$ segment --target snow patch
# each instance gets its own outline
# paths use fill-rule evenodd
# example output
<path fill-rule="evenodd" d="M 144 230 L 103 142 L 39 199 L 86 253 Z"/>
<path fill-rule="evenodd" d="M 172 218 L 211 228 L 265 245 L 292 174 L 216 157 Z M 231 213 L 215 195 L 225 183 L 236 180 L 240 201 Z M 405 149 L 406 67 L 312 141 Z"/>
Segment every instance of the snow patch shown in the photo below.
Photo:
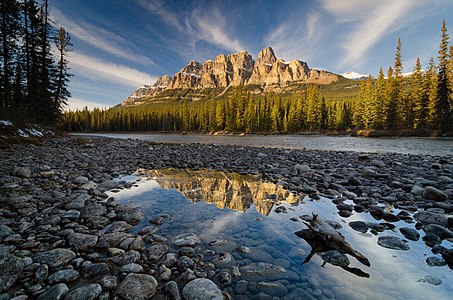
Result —
<path fill-rule="evenodd" d="M 13 126 L 13 123 L 11 121 L 7 120 L 0 120 L 0 125 L 7 126 Z"/>
<path fill-rule="evenodd" d="M 29 135 L 24 131 L 20 129 L 18 129 L 18 132 L 19 136 L 26 138 L 29 138 Z"/>
<path fill-rule="evenodd" d="M 33 128 L 28 128 L 26 129 L 25 129 L 30 135 L 38 137 L 43 137 L 43 133 Z"/>
<path fill-rule="evenodd" d="M 355 80 L 366 79 L 371 74 L 363 74 L 356 72 L 352 71 L 350 72 L 346 72 L 340 75 L 342 76 L 349 79 Z"/>

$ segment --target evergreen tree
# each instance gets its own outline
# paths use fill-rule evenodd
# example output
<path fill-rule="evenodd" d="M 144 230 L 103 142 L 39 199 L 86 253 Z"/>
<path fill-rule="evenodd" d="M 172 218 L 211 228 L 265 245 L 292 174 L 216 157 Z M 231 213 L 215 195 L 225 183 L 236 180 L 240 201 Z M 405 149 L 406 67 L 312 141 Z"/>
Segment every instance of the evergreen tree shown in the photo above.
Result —
<path fill-rule="evenodd" d="M 385 127 L 386 121 L 386 85 L 383 70 L 380 66 L 379 74 L 376 80 L 376 83 L 374 91 L 375 106 L 376 108 L 375 116 L 372 122 L 371 127 L 373 129 L 382 129 Z"/>
<path fill-rule="evenodd" d="M 435 127 L 441 129 L 449 129 L 453 127 L 453 122 L 452 113 L 450 107 L 449 91 L 448 80 L 448 67 L 449 57 L 448 48 L 449 36 L 447 32 L 446 22 L 447 21 L 443 20 L 442 24 L 440 48 L 438 53 L 439 53 L 438 85 L 436 109 Z"/>
<path fill-rule="evenodd" d="M 428 103 L 429 99 L 427 91 L 427 87 L 421 69 L 421 63 L 419 58 L 417 58 L 413 73 L 411 76 L 411 83 L 412 87 L 411 96 L 413 103 L 413 111 L 414 117 L 413 124 L 413 128 L 417 129 L 426 127 L 427 123 Z"/>
<path fill-rule="evenodd" d="M 427 73 L 425 77 L 425 86 L 427 87 L 428 99 L 428 123 L 431 128 L 435 128 L 437 121 L 437 109 L 436 109 L 438 101 L 438 79 L 437 68 L 434 62 L 434 58 L 431 58 L 429 64 L 429 68 Z"/>
<path fill-rule="evenodd" d="M 309 84 L 307 88 L 306 96 L 307 106 L 307 111 L 306 122 L 309 130 L 314 130 L 319 129 L 319 125 L 321 120 L 321 99 L 317 85 L 313 84 Z"/>

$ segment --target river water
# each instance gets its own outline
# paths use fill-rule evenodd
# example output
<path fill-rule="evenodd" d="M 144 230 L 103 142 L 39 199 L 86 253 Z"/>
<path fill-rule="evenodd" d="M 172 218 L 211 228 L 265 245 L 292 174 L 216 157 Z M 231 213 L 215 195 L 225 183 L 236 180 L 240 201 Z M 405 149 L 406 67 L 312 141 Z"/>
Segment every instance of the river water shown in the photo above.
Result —
<path fill-rule="evenodd" d="M 446 156 L 453 155 L 453 138 L 370 138 L 343 136 L 301 135 L 226 135 L 182 134 L 159 134 L 113 133 L 98 133 L 94 134 L 76 133 L 73 135 L 88 136 L 96 136 L 125 139 L 136 139 L 157 142 L 180 143 L 196 143 L 226 145 L 252 146 L 257 147 L 273 147 L 295 149 L 328 150 L 366 152 L 376 152 L 385 153 L 392 152 L 396 153 L 413 154 Z"/>
<path fill-rule="evenodd" d="M 169 240 L 170 253 L 179 251 L 171 243 L 179 234 L 194 233 L 200 238 L 201 244 L 195 248 L 196 253 L 203 253 L 206 248 L 215 250 L 214 256 L 205 256 L 205 263 L 212 262 L 216 267 L 216 274 L 222 271 L 230 272 L 233 266 L 237 266 L 242 275 L 223 287 L 235 298 L 248 299 L 267 299 L 258 295 L 263 292 L 268 297 L 281 297 L 288 296 L 292 299 L 450 299 L 453 292 L 453 274 L 448 266 L 430 267 L 425 260 L 432 256 L 442 259 L 440 254 L 433 254 L 421 239 L 407 242 L 410 249 L 406 251 L 383 248 L 377 244 L 378 236 L 392 236 L 405 239 L 398 229 L 402 227 L 416 228 L 413 221 L 400 221 L 392 223 L 395 228 L 373 233 L 362 233 L 352 230 L 348 223 L 352 221 L 361 221 L 384 224 L 382 220 L 376 220 L 367 212 L 355 213 L 349 218 L 340 217 L 330 199 L 322 197 L 318 200 L 297 196 L 272 183 L 260 181 L 252 176 L 244 176 L 230 173 L 169 169 L 165 170 L 139 170 L 136 174 L 118 179 L 135 183 L 132 188 L 108 193 L 121 203 L 140 207 L 146 216 L 133 230 L 133 234 L 149 224 L 149 220 L 157 216 L 166 216 L 162 224 L 158 226 L 157 234 L 164 236 Z M 321 252 L 294 234 L 305 227 L 300 216 L 316 213 L 321 219 L 339 223 L 339 231 L 350 245 L 369 259 L 369 267 L 350 256 L 350 264 L 345 269 L 329 263 L 324 264 Z M 223 251 L 232 257 L 229 264 L 216 262 Z M 273 272 L 256 271 L 258 266 L 263 263 L 274 268 Z M 395 214 L 400 211 L 387 206 L 388 211 Z M 245 247 L 250 251 L 239 251 L 236 245 Z M 310 260 L 303 264 L 312 250 L 314 255 Z M 444 240 L 443 246 L 450 248 L 452 243 Z"/>

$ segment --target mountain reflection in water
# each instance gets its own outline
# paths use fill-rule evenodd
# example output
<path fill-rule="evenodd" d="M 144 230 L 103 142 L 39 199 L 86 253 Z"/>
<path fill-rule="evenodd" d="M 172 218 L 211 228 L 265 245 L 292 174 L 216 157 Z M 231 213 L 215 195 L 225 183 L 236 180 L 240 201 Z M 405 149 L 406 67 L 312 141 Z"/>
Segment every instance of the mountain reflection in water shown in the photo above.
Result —
<path fill-rule="evenodd" d="M 151 170 L 147 170 L 139 169 L 137 173 L 154 179 L 162 188 L 169 189 L 175 189 L 191 201 L 195 203 L 202 201 L 209 203 L 215 204 L 217 208 L 226 208 L 244 212 L 254 204 L 258 212 L 266 216 L 270 213 L 274 204 L 284 201 L 291 204 L 297 203 L 301 200 L 299 196 L 292 193 L 273 183 L 260 181 L 257 176 L 249 175 L 240 175 L 236 173 L 231 173 L 215 171 L 199 171 L 175 169 Z"/>

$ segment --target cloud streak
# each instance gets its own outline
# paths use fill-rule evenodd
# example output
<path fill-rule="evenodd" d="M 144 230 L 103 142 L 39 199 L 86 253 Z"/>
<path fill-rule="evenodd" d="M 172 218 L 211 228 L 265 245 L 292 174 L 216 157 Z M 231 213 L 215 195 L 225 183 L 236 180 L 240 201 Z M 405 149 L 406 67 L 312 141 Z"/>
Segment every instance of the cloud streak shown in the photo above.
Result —
<path fill-rule="evenodd" d="M 195 46 L 199 41 L 203 41 L 220 48 L 231 51 L 239 51 L 247 49 L 240 40 L 232 35 L 231 24 L 235 22 L 232 20 L 227 20 L 221 10 L 217 7 L 197 7 L 187 12 L 180 12 L 179 14 L 167 8 L 164 2 L 157 0 L 136 0 L 139 4 L 153 14 L 159 16 L 163 21 L 185 37 L 185 39 L 179 42 L 187 44 L 194 50 Z"/>
<path fill-rule="evenodd" d="M 340 47 L 345 53 L 339 61 L 339 67 L 345 67 L 360 68 L 367 64 L 367 55 L 372 48 L 383 38 L 415 23 L 430 13 L 436 5 L 432 4 L 428 1 L 412 0 L 400 0 L 396 1 L 390 0 L 373 1 L 347 0 L 338 1 L 334 0 L 320 0 L 322 7 L 329 13 L 335 17 L 335 22 L 340 26 L 345 25 L 351 27 Z"/>
<path fill-rule="evenodd" d="M 55 19 L 56 23 L 64 27 L 71 35 L 84 42 L 96 48 L 118 57 L 137 63 L 157 66 L 150 58 L 142 55 L 133 55 L 130 49 L 124 49 L 120 46 L 118 44 L 126 41 L 122 37 L 116 34 L 98 27 L 92 26 L 86 23 L 82 27 L 81 23 L 72 20 L 58 9 L 52 6 L 51 10 L 52 18 Z"/>
<path fill-rule="evenodd" d="M 126 66 L 108 62 L 92 57 L 79 53 L 73 52 L 70 57 L 71 67 L 78 75 L 96 81 L 101 81 L 132 87 L 134 88 L 143 84 L 149 84 L 155 81 L 156 78 L 147 74 Z"/>
<path fill-rule="evenodd" d="M 274 30 L 267 34 L 267 35 L 264 39 L 266 45 L 273 47 L 278 57 L 281 57 L 287 60 L 302 59 L 305 61 L 313 61 L 322 52 L 321 45 L 322 37 L 327 33 L 327 29 L 321 21 L 321 16 L 316 11 L 311 11 L 302 21 L 298 18 L 289 18 L 289 20 L 282 23 Z"/>

